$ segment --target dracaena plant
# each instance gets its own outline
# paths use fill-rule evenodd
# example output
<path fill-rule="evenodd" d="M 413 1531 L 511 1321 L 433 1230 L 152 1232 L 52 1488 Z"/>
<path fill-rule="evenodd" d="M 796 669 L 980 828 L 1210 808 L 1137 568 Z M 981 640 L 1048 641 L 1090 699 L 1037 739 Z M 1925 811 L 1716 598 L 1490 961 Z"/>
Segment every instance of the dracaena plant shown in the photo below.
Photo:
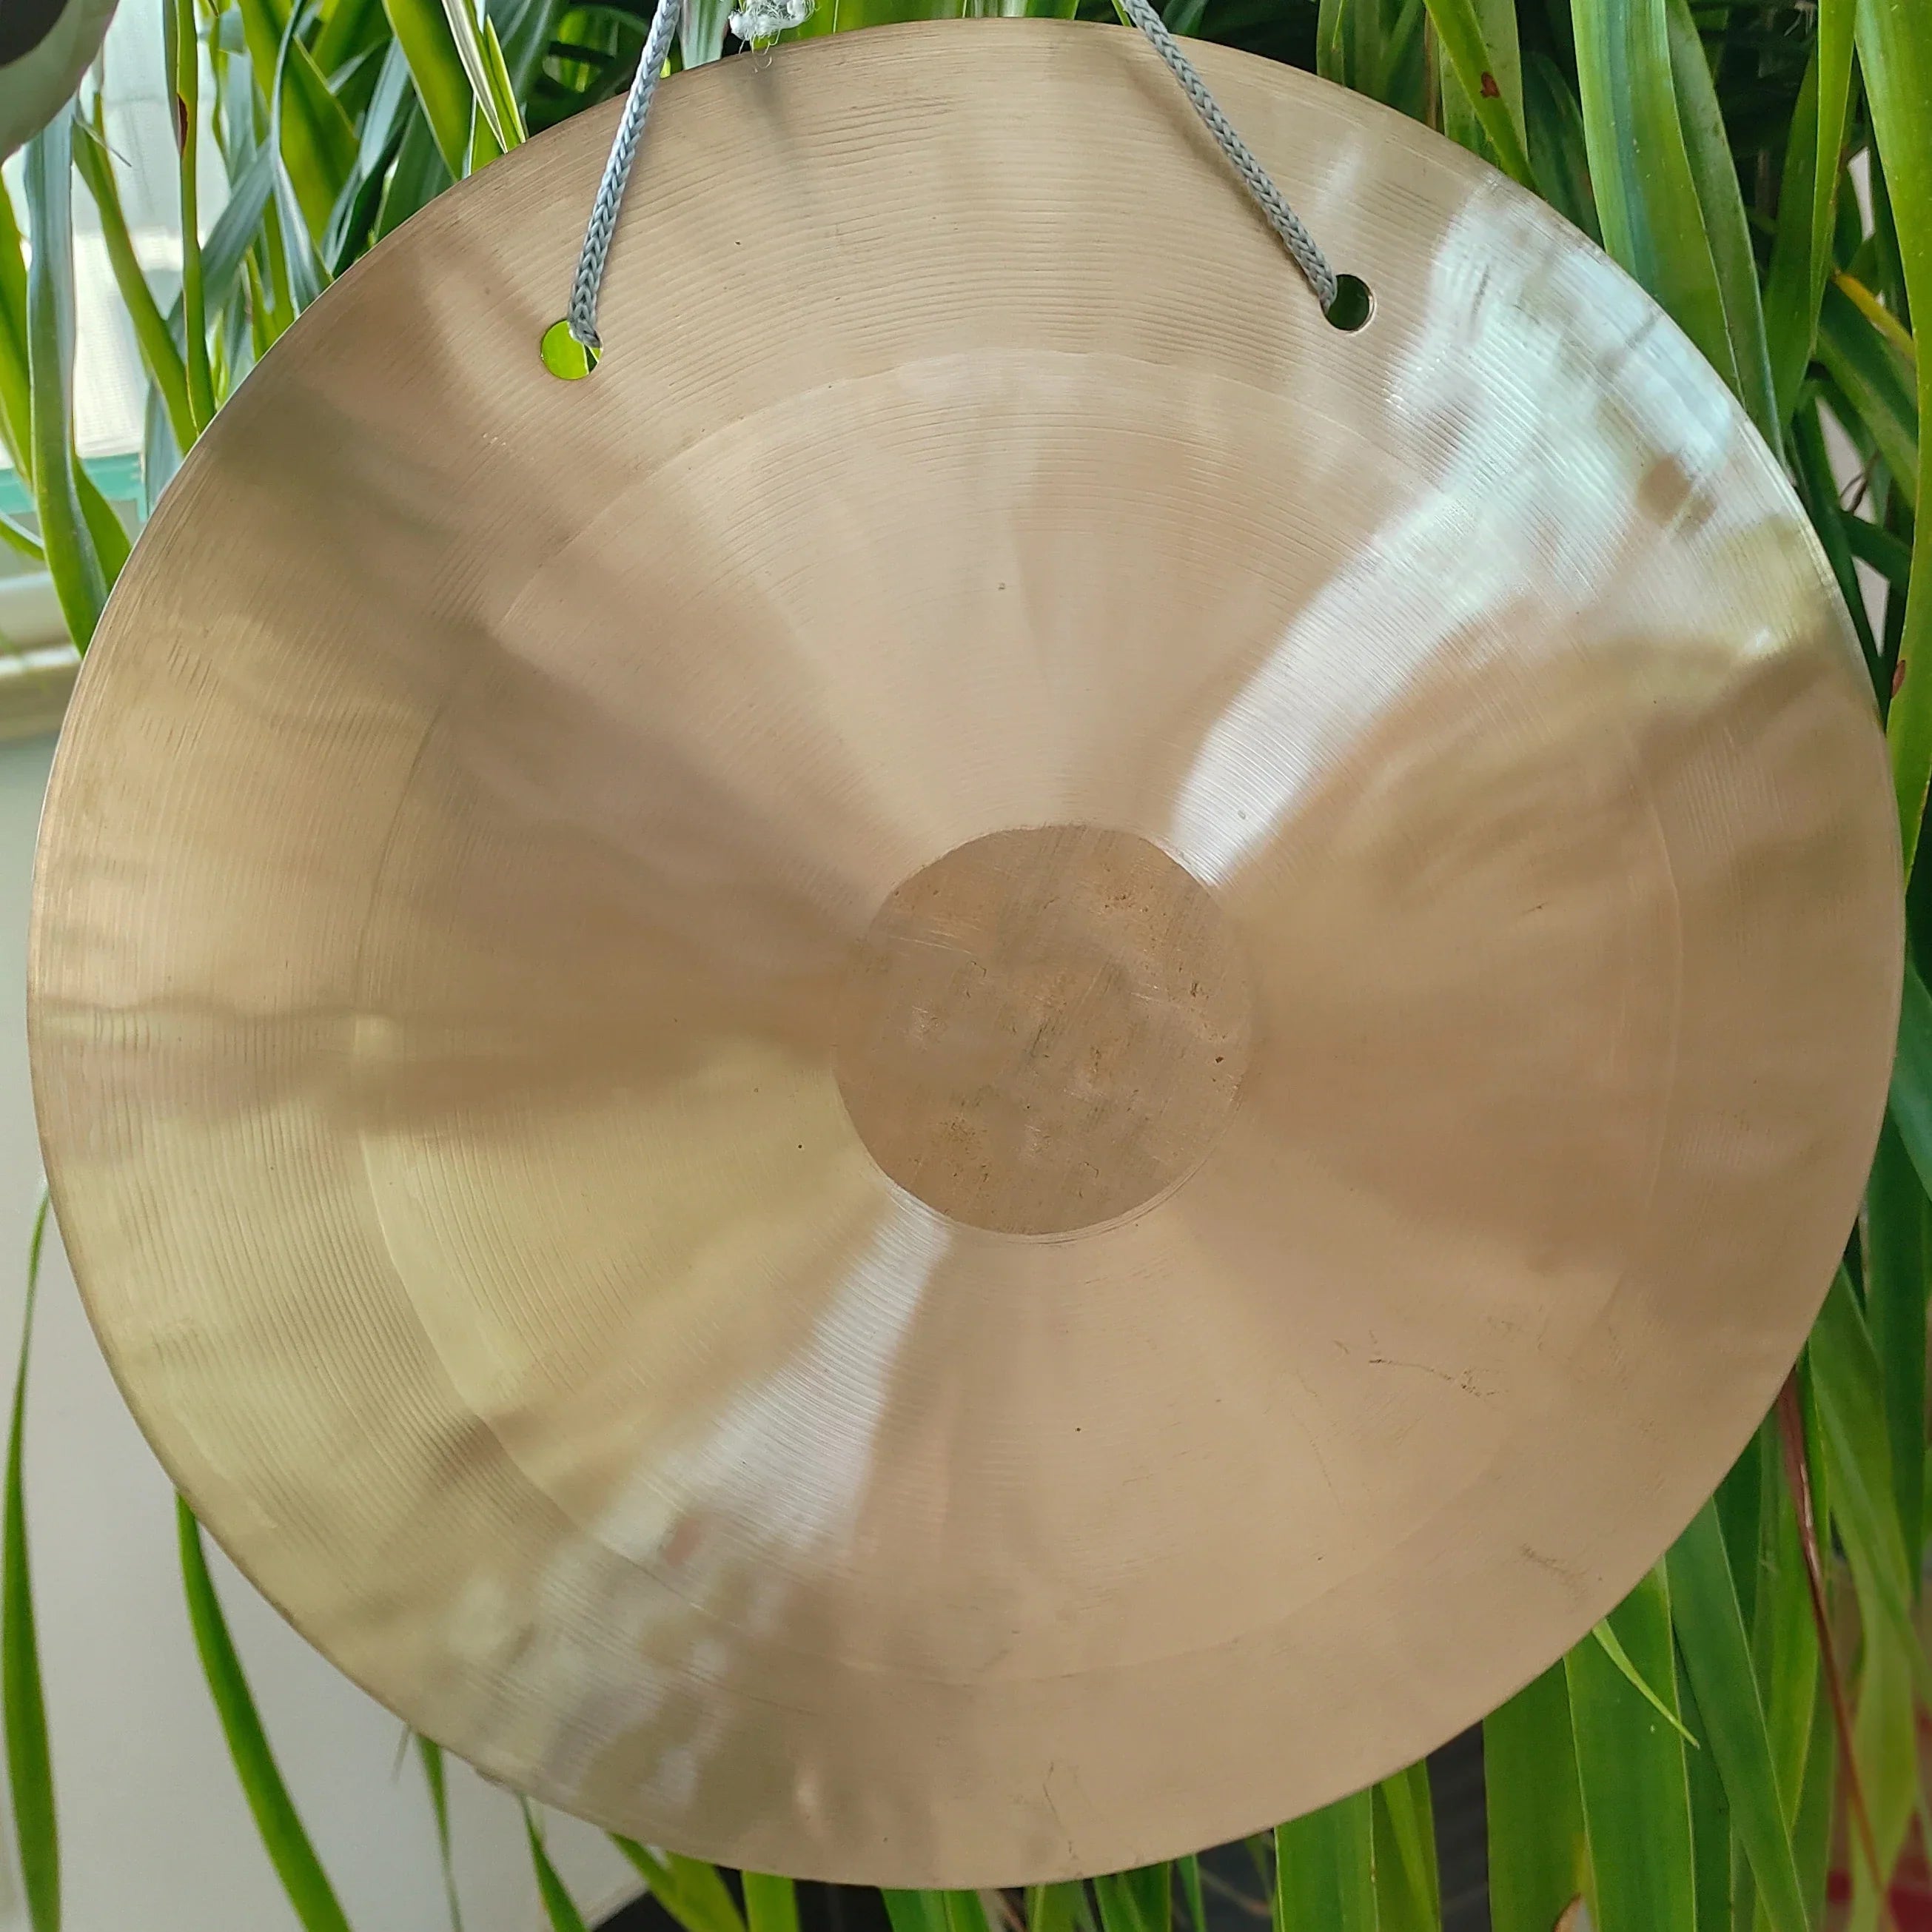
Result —
<path fill-rule="evenodd" d="M 1304 66 L 1429 122 L 1548 200 L 1606 249 L 1683 325 L 1785 463 L 1843 590 L 1887 726 L 1908 867 L 1910 950 L 1932 950 L 1932 866 L 1913 868 L 1932 766 L 1932 576 L 1913 514 L 1928 473 L 1919 429 L 1928 394 L 1912 318 L 1932 308 L 1932 0 L 1168 0 L 1172 28 Z M 1496 1932 L 1551 1932 L 1582 1899 L 1600 1932 L 1799 1932 L 1825 1924 L 1827 1867 L 1840 1844 L 1857 1932 L 1887 1922 L 1886 1881 L 1924 1805 L 1914 1732 L 1932 1682 L 1915 1620 L 1926 1532 L 1928 1254 L 1932 1254 L 1932 1002 L 1909 958 L 1898 1065 L 1864 1211 L 1803 1360 L 1756 1438 L 1676 1546 L 1591 1637 L 1485 1723 L 1490 1912 Z M 149 500 L 255 362 L 334 275 L 453 180 L 628 82 L 647 26 L 645 1 L 486 0 L 155 0 L 178 102 L 183 267 L 178 292 L 158 294 L 138 265 L 92 90 L 32 144 L 21 211 L 0 196 L 0 437 L 38 512 L 0 536 L 46 564 L 77 646 L 84 650 L 128 544 L 72 442 L 71 198 L 92 196 L 151 386 L 144 467 Z M 1428 1782 L 1418 1766 L 1258 1843 L 1255 1868 L 1279 1932 L 1424 1932 L 1442 1923 Z M 21 1482 L 23 1347 L 4 1496 L 3 1688 L 14 1816 L 34 1932 L 52 1932 L 60 1913 L 48 1725 L 38 1687 Z M 309 1932 L 346 1932 L 344 1913 L 279 1778 L 186 1510 L 180 1522 L 184 1580 L 201 1661 L 268 1855 Z M 981 1932 L 998 1919 L 1046 1932 L 1166 1932 L 1176 1914 L 1204 1925 L 1200 1869 L 1188 1861 L 1019 1895 L 888 1894 L 895 1932 Z M 643 1881 L 687 1932 L 792 1932 L 791 1888 L 620 1842 Z M 802 35 L 974 10 L 1108 17 L 1107 0 L 820 0 Z M 674 58 L 689 65 L 728 53 L 727 0 L 693 0 Z M 527 1838 L 539 1894 L 555 1932 L 582 1924 L 530 1818 Z M 212 225 L 199 219 L 200 147 L 213 142 L 228 190 Z M 422 1747 L 446 1874 L 450 1856 L 441 1758 Z"/>

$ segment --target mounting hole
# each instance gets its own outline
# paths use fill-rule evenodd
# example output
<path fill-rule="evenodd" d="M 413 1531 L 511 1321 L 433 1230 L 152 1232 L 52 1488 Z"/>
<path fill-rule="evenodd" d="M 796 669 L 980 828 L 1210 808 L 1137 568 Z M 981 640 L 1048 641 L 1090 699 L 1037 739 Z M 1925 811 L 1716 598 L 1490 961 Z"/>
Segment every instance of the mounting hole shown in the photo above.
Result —
<path fill-rule="evenodd" d="M 1336 278 L 1336 296 L 1325 312 L 1326 319 L 1333 327 L 1346 332 L 1354 332 L 1364 327 L 1373 316 L 1375 305 L 1373 295 L 1367 284 L 1358 276 L 1345 273 Z"/>
<path fill-rule="evenodd" d="M 586 348 L 572 335 L 567 317 L 550 326 L 541 339 L 540 353 L 544 364 L 552 375 L 565 380 L 578 380 L 587 376 L 599 360 L 598 352 Z"/>

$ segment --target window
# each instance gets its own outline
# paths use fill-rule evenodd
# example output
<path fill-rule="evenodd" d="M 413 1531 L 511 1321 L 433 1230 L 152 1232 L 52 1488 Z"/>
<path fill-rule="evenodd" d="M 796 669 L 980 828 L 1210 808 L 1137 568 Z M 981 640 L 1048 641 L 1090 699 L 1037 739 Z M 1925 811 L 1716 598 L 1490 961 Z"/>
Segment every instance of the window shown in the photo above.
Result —
<path fill-rule="evenodd" d="M 165 308 L 178 288 L 181 258 L 172 117 L 158 18 L 151 7 L 124 6 L 110 27 L 98 70 L 104 118 L 135 252 Z M 147 384 L 134 337 L 118 292 L 93 201 L 77 177 L 72 185 L 76 323 L 75 419 L 78 452 L 104 494 L 131 518 L 139 502 Z M 12 706 L 4 686 L 8 674 L 64 642 L 64 634 L 50 586 L 31 561 L 0 547 L 0 736 L 40 728 Z M 23 485 L 0 448 L 0 512 L 32 524 L 32 506 Z M 202 223 L 218 214 L 226 184 L 211 142 L 203 142 Z M 22 155 L 6 163 L 3 177 L 25 228 Z M 94 81 L 83 87 L 83 100 L 92 100 Z"/>

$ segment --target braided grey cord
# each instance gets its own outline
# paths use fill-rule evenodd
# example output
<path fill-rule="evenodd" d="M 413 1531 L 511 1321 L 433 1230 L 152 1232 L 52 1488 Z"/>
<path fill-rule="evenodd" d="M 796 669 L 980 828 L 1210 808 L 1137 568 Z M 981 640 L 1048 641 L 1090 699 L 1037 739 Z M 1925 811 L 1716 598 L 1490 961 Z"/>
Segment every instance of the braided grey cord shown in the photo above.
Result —
<path fill-rule="evenodd" d="M 659 0 L 592 210 L 568 307 L 568 331 L 578 344 L 595 352 L 602 346 L 596 326 L 599 293 L 615 226 L 649 110 L 679 21 L 682 0 Z M 1148 40 L 1182 88 L 1195 110 L 1301 272 L 1325 314 L 1336 299 L 1336 278 L 1318 245 L 1217 104 L 1149 0 L 1116 0 L 1121 10 Z"/>
<path fill-rule="evenodd" d="M 568 310 L 569 334 L 581 346 L 593 352 L 602 348 L 596 324 L 599 294 L 617 219 L 651 104 L 680 21 L 683 0 L 659 0 L 590 216 Z"/>
<path fill-rule="evenodd" d="M 1336 278 L 1314 239 L 1229 121 L 1149 0 L 1116 0 L 1118 6 L 1148 40 L 1179 83 L 1198 116 L 1242 181 L 1256 204 L 1300 268 L 1325 314 L 1336 298 Z"/>

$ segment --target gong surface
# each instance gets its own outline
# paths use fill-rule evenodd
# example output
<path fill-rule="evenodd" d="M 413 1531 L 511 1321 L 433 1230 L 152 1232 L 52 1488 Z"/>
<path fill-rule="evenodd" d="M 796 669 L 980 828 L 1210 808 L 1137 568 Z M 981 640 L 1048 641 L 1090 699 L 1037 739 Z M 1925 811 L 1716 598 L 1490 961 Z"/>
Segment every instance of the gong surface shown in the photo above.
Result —
<path fill-rule="evenodd" d="M 1420 126 L 1282 66 L 1202 47 L 1202 70 L 1336 262 L 1374 290 L 1366 328 L 1332 329 L 1138 38 L 1084 25 L 998 21 L 874 31 L 704 68 L 667 84 L 611 259 L 598 370 L 567 384 L 542 368 L 613 124 L 586 116 L 446 194 L 322 298 L 222 413 L 158 508 L 86 662 L 47 805 L 31 958 L 34 1078 L 59 1219 L 105 1348 L 160 1456 L 223 1544 L 304 1633 L 375 1695 L 489 1773 L 638 1838 L 766 1870 L 903 1885 L 1013 1882 L 1132 1864 L 1262 1826 L 1386 1774 L 1479 1716 L 1580 1637 L 1658 1556 L 1745 1442 L 1803 1339 L 1852 1218 L 1886 1089 L 1900 951 L 1894 817 L 1869 686 L 1800 507 L 1720 382 L 1633 283 L 1543 206 Z"/>

